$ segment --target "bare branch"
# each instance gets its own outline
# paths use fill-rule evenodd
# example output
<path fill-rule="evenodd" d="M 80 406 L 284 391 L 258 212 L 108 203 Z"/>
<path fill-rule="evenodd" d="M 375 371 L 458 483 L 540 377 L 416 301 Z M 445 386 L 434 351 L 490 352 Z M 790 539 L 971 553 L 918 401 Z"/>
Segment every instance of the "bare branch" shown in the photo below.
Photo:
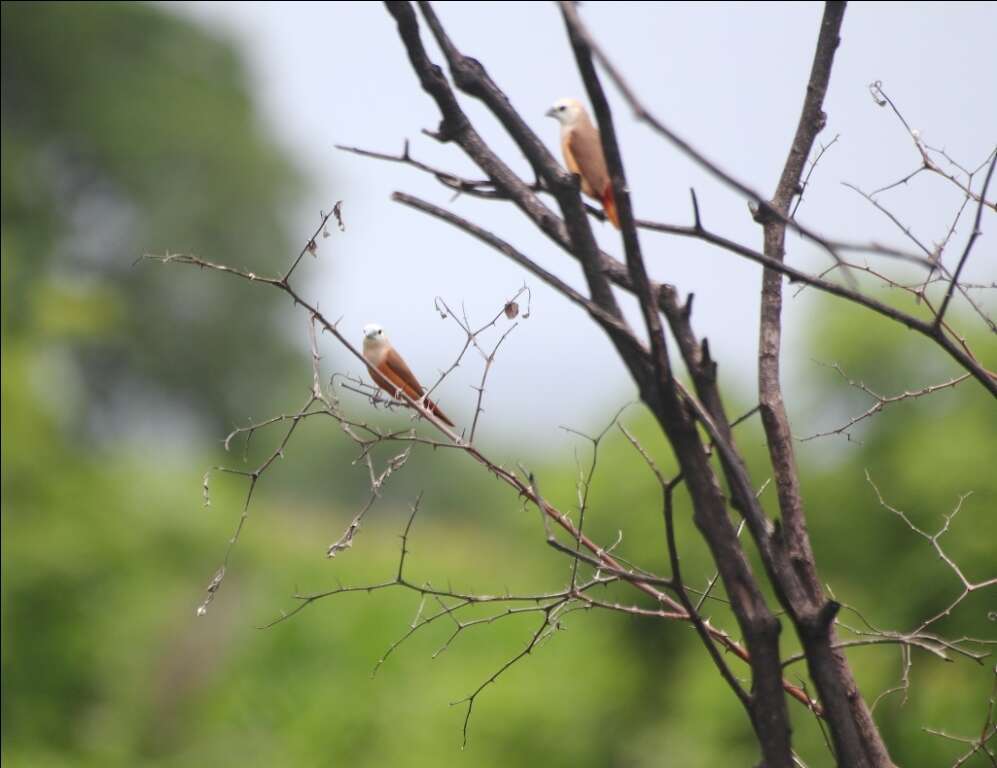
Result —
<path fill-rule="evenodd" d="M 958 579 L 962 587 L 962 591 L 950 604 L 937 614 L 923 621 L 912 633 L 916 634 L 924 631 L 932 624 L 949 615 L 973 592 L 997 586 L 997 577 L 993 577 L 976 582 L 969 580 L 955 562 L 943 549 L 939 540 L 948 530 L 951 523 L 960 510 L 963 503 L 971 494 L 967 493 L 960 496 L 956 506 L 950 514 L 944 516 L 944 524 L 936 533 L 930 534 L 917 527 L 904 512 L 888 504 L 883 497 L 878 487 L 873 481 L 868 471 L 866 471 L 866 479 L 874 490 L 881 506 L 898 516 L 912 531 L 929 542 L 939 558 L 944 562 Z"/>
<path fill-rule="evenodd" d="M 941 306 L 937 313 L 934 328 L 938 330 L 943 320 L 946 311 L 953 294 L 954 289 L 976 241 L 982 233 L 980 227 L 981 219 L 985 197 L 997 163 L 997 149 L 992 156 L 979 201 L 972 231 L 951 281 Z"/>
<path fill-rule="evenodd" d="M 941 383 L 927 386 L 917 390 L 907 390 L 894 396 L 881 396 L 862 382 L 854 380 L 848 377 L 836 362 L 829 365 L 820 363 L 834 369 L 850 386 L 858 389 L 873 398 L 875 402 L 864 412 L 851 418 L 848 422 L 834 429 L 816 433 L 806 437 L 796 439 L 803 443 L 816 439 L 833 435 L 845 435 L 848 439 L 852 440 L 849 430 L 858 423 L 882 411 L 886 406 L 906 400 L 915 399 L 932 394 L 937 391 L 954 387 L 969 378 L 969 372 Z"/>
<path fill-rule="evenodd" d="M 987 706 L 984 722 L 979 737 L 962 737 L 949 734 L 943 731 L 929 728 L 922 728 L 925 732 L 948 740 L 970 746 L 970 750 L 962 755 L 952 764 L 952 768 L 959 768 L 980 751 L 984 754 L 992 766 L 997 766 L 997 753 L 989 746 L 989 742 L 997 735 L 997 722 L 995 722 L 995 711 L 997 703 L 997 671 L 995 671 L 994 678 Z"/>
<path fill-rule="evenodd" d="M 799 192 L 794 206 L 790 214 L 790 219 L 795 219 L 796 214 L 803 201 L 805 192 L 810 182 L 812 176 L 824 154 L 839 140 L 841 134 L 836 134 L 832 140 L 826 144 L 821 143 L 820 148 L 816 155 L 811 161 L 807 172 L 800 185 Z"/>
<path fill-rule="evenodd" d="M 462 230 L 497 250 L 510 259 L 524 267 L 574 303 L 582 307 L 604 328 L 625 339 L 632 349 L 643 350 L 643 345 L 620 320 L 574 289 L 555 275 L 544 269 L 499 237 L 451 212 L 403 192 L 394 192 L 392 199 L 445 221 Z"/>
<path fill-rule="evenodd" d="M 906 130 L 920 156 L 922 164 L 919 168 L 901 180 L 878 191 L 884 191 L 900 184 L 904 184 L 921 171 L 928 171 L 938 174 L 955 185 L 965 194 L 980 204 L 997 211 L 997 201 L 991 202 L 986 200 L 986 187 L 978 195 L 972 191 L 968 183 L 964 183 L 954 176 L 944 171 L 931 157 L 929 153 L 930 148 L 922 141 L 919 130 L 911 127 L 898 108 L 882 87 L 882 82 L 878 80 L 869 85 L 870 94 L 879 107 L 889 106 Z M 957 164 L 942 150 L 936 150 L 952 164 L 957 166 L 971 179 L 975 172 L 970 172 Z M 992 153 L 997 154 L 997 147 Z"/>

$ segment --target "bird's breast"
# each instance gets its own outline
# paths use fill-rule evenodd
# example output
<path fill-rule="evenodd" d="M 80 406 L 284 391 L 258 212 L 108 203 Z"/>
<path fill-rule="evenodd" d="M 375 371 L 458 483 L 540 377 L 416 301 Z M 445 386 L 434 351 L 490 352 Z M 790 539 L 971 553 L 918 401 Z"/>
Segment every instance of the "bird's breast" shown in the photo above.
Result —
<path fill-rule="evenodd" d="M 387 354 L 388 348 L 386 344 L 382 344 L 365 340 L 363 347 L 363 356 L 368 363 L 375 368 L 381 366 Z"/>

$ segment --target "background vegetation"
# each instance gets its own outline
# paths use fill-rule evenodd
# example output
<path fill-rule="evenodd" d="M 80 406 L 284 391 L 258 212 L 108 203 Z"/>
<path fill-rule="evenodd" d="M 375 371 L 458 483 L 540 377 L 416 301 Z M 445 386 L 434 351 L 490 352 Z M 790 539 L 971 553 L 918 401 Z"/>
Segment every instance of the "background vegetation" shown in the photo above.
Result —
<path fill-rule="evenodd" d="M 441 624 L 400 648 L 372 679 L 370 670 L 414 617 L 419 599 L 400 591 L 325 600 L 272 629 L 256 629 L 290 606 L 293 591 L 380 580 L 394 573 L 407 506 L 420 488 L 427 491 L 410 540 L 413 575 L 478 590 L 557 588 L 568 562 L 544 546 L 539 520 L 469 462 L 426 453 L 398 474 L 352 550 L 330 562 L 322 554 L 351 519 L 367 485 L 344 437 L 328 425 L 309 427 L 263 486 L 225 585 L 205 619 L 193 614 L 239 512 L 244 485 L 216 479 L 210 508 L 201 505 L 203 469 L 223 459 L 217 441 L 233 424 L 298 407 L 311 375 L 299 341 L 301 323 L 275 292 L 132 261 L 145 250 L 188 249 L 217 260 L 274 271 L 296 250 L 304 233 L 288 232 L 287 213 L 306 191 L 306 184 L 263 129 L 237 53 L 193 27 L 152 6 L 4 3 L 2 23 L 2 586 L 3 762 L 9 766 L 368 765 L 749 765 L 756 750 L 741 710 L 688 627 L 603 614 L 570 613 L 558 634 L 486 692 L 476 706 L 467 751 L 460 751 L 463 708 L 447 706 L 473 690 L 530 638 L 533 619 L 512 619 L 470 631 L 431 662 L 451 629 Z M 997 432 L 991 398 L 971 382 L 922 400 L 893 406 L 854 432 L 855 441 L 833 436 L 801 447 L 812 535 L 824 577 L 837 596 L 883 628 L 908 629 L 955 597 L 959 585 L 924 543 L 878 504 L 864 472 L 921 527 L 934 531 L 964 491 L 973 491 L 943 542 L 972 579 L 992 572 L 997 502 Z M 921 732 L 924 725 L 968 735 L 979 732 L 993 667 L 915 655 L 910 695 L 885 698 L 876 712 L 900 766 L 951 763 L 955 746 Z M 943 379 L 952 369 L 902 332 L 814 298 L 813 357 L 837 361 L 851 375 L 886 393 Z M 609 541 L 623 529 L 623 552 L 638 561 L 661 566 L 665 556 L 656 485 L 625 439 L 610 433 L 593 488 L 592 534 Z M 810 365 L 797 401 L 808 421 L 834 427 L 869 404 L 830 371 Z M 878 646 L 850 654 L 867 697 L 896 684 L 901 670 L 899 650 Z M 577 473 L 575 458 L 529 453 L 547 495 L 570 509 Z M 950 636 L 993 636 L 988 595 L 975 595 L 938 628 Z M 703 583 L 712 574 L 697 534 L 685 523 L 680 530 L 687 581 Z M 800 751 L 814 766 L 828 761 L 810 716 L 793 706 Z M 670 467 L 652 422 L 635 406 L 622 417 Z M 762 461 L 761 432 L 749 423 L 738 437 Z M 735 630 L 719 605 L 713 619 Z"/>

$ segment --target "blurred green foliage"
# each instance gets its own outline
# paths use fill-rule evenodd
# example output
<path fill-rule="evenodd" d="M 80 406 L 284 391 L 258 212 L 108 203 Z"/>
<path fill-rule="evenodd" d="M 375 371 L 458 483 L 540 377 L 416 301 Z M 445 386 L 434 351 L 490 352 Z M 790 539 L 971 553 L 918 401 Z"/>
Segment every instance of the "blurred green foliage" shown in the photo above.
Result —
<path fill-rule="evenodd" d="M 387 488 L 351 549 L 330 562 L 322 556 L 362 502 L 365 468 L 348 464 L 349 445 L 335 425 L 307 425 L 262 484 L 224 585 L 206 617 L 194 618 L 196 606 L 240 514 L 245 483 L 216 474 L 208 508 L 201 501 L 201 471 L 216 459 L 205 438 L 174 458 L 134 440 L 94 439 L 89 419 L 114 410 L 116 386 L 151 391 L 167 411 L 200 414 L 212 439 L 246 413 L 294 409 L 308 366 L 282 339 L 278 302 L 255 287 L 129 264 L 151 242 L 173 247 L 180 232 L 200 254 L 245 265 L 282 263 L 290 248 L 281 212 L 295 189 L 295 177 L 259 127 L 237 57 L 202 32 L 149 6 L 3 4 L 2 759 L 9 766 L 385 765 L 707 766 L 752 764 L 758 754 L 747 721 L 688 627 L 615 614 L 572 612 L 560 632 L 483 692 L 471 718 L 468 749 L 461 752 L 462 699 L 523 647 L 537 626 L 536 616 L 508 618 L 468 630 L 434 660 L 454 628 L 442 621 L 403 644 L 372 679 L 373 666 L 409 626 L 421 602 L 415 594 L 392 590 L 328 598 L 270 629 L 256 629 L 293 605 L 292 594 L 392 578 L 408 505 L 421 488 L 426 493 L 409 541 L 411 579 L 484 592 L 558 589 L 569 562 L 545 546 L 538 516 L 456 452 L 419 451 Z M 921 400 L 897 404 L 843 436 L 799 444 L 811 532 L 823 578 L 837 596 L 882 628 L 909 629 L 956 597 L 960 584 L 920 538 L 877 502 L 864 472 L 923 529 L 936 531 L 964 492 L 973 491 L 941 542 L 973 580 L 992 576 L 997 502 L 997 424 L 991 399 L 971 381 Z M 900 766 L 948 765 L 959 747 L 921 731 L 923 725 L 972 736 L 982 725 L 993 668 L 958 659 L 949 664 L 915 652 L 909 700 L 888 696 L 875 711 Z M 829 301 L 813 299 L 812 353 L 889 394 L 946 378 L 953 368 L 919 339 Z M 623 531 L 620 553 L 649 568 L 667 572 L 658 494 L 653 478 L 626 439 L 611 430 L 602 444 L 585 528 L 607 544 Z M 800 434 L 834 427 L 870 404 L 829 369 L 812 366 L 789 397 Z M 572 510 L 580 468 L 588 467 L 591 447 L 579 438 L 577 455 L 533 459 L 546 497 Z M 870 700 L 900 680 L 900 652 L 893 646 L 851 651 L 860 686 Z M 936 627 L 947 636 L 993 637 L 992 595 L 975 595 Z M 683 497 L 679 499 L 679 539 L 687 581 L 701 585 L 713 573 Z M 812 716 L 793 704 L 798 749 L 810 767 L 831 764 Z M 675 468 L 653 423 L 636 405 L 622 417 L 667 471 Z M 765 481 L 763 437 L 754 419 L 737 430 L 757 484 Z M 256 436 L 250 459 L 274 448 L 275 432 Z M 712 618 L 736 634 L 735 624 L 717 603 Z M 606 598 L 635 601 L 634 593 L 619 587 Z M 788 630 L 783 652 L 797 648 Z M 771 487 L 761 497 L 774 510 Z"/>
<path fill-rule="evenodd" d="M 3 3 L 2 11 L 3 334 L 60 347 L 73 374 L 80 399 L 88 405 L 71 416 L 82 428 L 115 434 L 139 408 L 150 421 L 176 419 L 179 412 L 189 411 L 188 421 L 215 431 L 244 416 L 247 401 L 263 402 L 279 380 L 269 371 L 292 370 L 297 357 L 280 321 L 278 297 L 259 291 L 225 291 L 191 271 L 162 271 L 132 264 L 145 252 L 190 251 L 206 258 L 272 271 L 283 265 L 292 248 L 285 215 L 301 188 L 301 179 L 265 131 L 253 103 L 245 71 L 235 53 L 188 23 L 148 5 L 88 3 Z M 224 361 L 215 352 L 223 345 L 227 351 Z"/>

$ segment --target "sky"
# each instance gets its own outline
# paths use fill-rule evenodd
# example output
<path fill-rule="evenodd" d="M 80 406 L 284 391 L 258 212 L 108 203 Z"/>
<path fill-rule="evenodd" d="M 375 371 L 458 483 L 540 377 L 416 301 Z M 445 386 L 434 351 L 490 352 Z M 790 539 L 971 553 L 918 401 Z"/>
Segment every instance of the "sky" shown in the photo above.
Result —
<path fill-rule="evenodd" d="M 463 332 L 433 309 L 435 296 L 465 310 L 473 324 L 484 324 L 525 283 L 532 291 L 531 313 L 501 345 L 485 394 L 484 437 L 550 436 L 562 425 L 591 430 L 637 393 L 606 337 L 579 309 L 500 255 L 447 225 L 389 200 L 396 189 L 419 196 L 495 231 L 537 262 L 584 290 L 580 269 L 507 203 L 459 197 L 411 167 L 344 154 L 336 143 L 396 154 L 409 139 L 412 157 L 469 177 L 482 177 L 456 145 L 442 145 L 421 133 L 440 122 L 435 104 L 419 87 L 390 16 L 380 3 L 171 3 L 243 49 L 266 121 L 308 176 L 313 187 L 295 215 L 303 242 L 332 203 L 342 199 L 347 232 L 322 240 L 317 263 L 304 273 L 303 289 L 360 344 L 363 324 L 379 322 L 424 384 L 450 365 L 463 343 Z M 993 99 L 993 30 L 997 29 L 996 3 L 853 3 L 847 10 L 825 109 L 829 121 L 818 142 L 836 141 L 816 169 L 798 218 L 828 237 L 909 247 L 901 232 L 843 182 L 871 191 L 915 170 L 920 161 L 910 137 L 892 112 L 874 103 L 867 86 L 877 79 L 928 144 L 942 146 L 964 166 L 979 165 L 997 141 L 997 99 Z M 581 17 L 654 114 L 734 176 L 769 195 L 773 191 L 796 127 L 822 12 L 820 3 L 583 3 Z M 557 124 L 543 113 L 560 96 L 585 97 L 559 14 L 552 3 L 437 3 L 437 13 L 459 49 L 481 61 L 518 110 L 559 158 Z M 694 327 L 709 339 L 723 385 L 745 405 L 755 394 L 760 268 L 737 257 L 690 241 L 643 232 L 640 239 L 651 276 L 695 295 Z M 672 146 L 639 124 L 605 79 L 637 216 L 680 224 L 692 223 L 688 189 L 696 188 L 705 224 L 760 250 L 761 232 L 740 196 L 720 186 Z M 925 174 L 881 199 L 928 245 L 941 240 L 962 198 L 947 181 Z M 804 347 L 814 299 L 786 291 L 786 395 L 792 405 L 806 368 L 823 359 L 818 343 Z M 471 356 L 440 390 L 443 406 L 459 423 L 471 420 L 482 361 Z M 529 180 L 526 162 L 479 102 L 460 96 L 464 108 L 485 140 Z M 989 282 L 997 279 L 997 245 L 985 236 L 976 248 L 966 279 Z M 830 266 L 826 256 L 793 235 L 786 243 L 789 263 L 817 271 Z M 616 230 L 594 222 L 603 249 L 623 255 Z M 954 263 L 970 231 L 968 220 L 957 231 L 947 259 Z M 635 303 L 621 299 L 635 329 L 642 326 Z M 423 24 L 423 41 L 437 63 L 443 59 Z M 360 373 L 357 364 L 333 355 L 337 369 Z M 873 261 L 898 276 L 912 274 L 893 262 Z M 994 311 L 993 290 L 982 296 Z M 868 314 L 871 328 L 884 321 Z"/>

